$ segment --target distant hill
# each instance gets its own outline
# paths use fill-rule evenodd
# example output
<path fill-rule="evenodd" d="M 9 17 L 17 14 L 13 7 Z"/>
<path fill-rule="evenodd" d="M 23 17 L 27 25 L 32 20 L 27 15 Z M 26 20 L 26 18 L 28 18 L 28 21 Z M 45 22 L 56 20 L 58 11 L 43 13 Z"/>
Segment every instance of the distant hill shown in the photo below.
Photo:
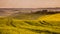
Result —
<path fill-rule="evenodd" d="M 16 19 L 37 19 L 37 17 L 39 17 L 43 15 L 50 14 L 60 13 L 60 10 L 59 12 L 55 11 L 56 12 L 52 11 L 48 11 L 49 9 L 52 10 L 50 9 L 55 10 L 58 8 L 0 8 L 0 16 L 8 16 L 12 17 Z M 58 9 L 60 9 L 59 7 Z M 47 9 L 48 9 L 48 10 L 47 11 Z"/>

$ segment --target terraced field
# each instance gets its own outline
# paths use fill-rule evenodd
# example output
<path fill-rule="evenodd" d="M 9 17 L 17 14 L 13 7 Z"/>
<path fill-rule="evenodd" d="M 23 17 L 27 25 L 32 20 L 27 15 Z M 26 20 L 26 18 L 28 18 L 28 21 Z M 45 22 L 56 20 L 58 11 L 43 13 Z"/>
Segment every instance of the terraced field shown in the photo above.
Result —
<path fill-rule="evenodd" d="M 24 20 L 11 18 L 9 17 L 10 18 L 4 17 L 0 17 L 0 34 L 60 34 L 60 13 L 57 13 L 55 14 L 44 15 L 42 16 L 36 18 L 38 19 L 34 20 Z M 36 16 L 37 16 L 37 15 L 36 14 Z M 30 17 L 29 16 L 29 18 L 30 18 Z"/>

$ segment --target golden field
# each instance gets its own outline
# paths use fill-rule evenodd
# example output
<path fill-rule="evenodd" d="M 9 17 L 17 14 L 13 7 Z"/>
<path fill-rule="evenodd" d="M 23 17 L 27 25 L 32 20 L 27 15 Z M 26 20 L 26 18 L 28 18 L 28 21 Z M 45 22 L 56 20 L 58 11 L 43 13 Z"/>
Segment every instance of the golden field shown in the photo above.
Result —
<path fill-rule="evenodd" d="M 11 18 L 4 18 L 0 17 L 0 34 L 60 34 L 60 13 L 55 13 L 57 14 L 44 15 L 39 17 L 38 16 L 36 20 L 23 20 Z M 29 18 L 30 18 L 30 17 L 29 16 Z"/>

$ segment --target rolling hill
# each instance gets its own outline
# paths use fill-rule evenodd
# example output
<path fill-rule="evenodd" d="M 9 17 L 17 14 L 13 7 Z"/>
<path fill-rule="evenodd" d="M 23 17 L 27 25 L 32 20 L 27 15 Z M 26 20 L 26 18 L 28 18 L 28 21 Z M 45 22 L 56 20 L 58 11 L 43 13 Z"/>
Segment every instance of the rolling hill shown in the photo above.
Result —
<path fill-rule="evenodd" d="M 43 13 L 22 13 L 18 11 L 18 12 L 16 11 L 16 12 L 12 12 L 12 11 L 11 12 L 10 11 L 9 12 L 8 11 L 3 13 L 3 12 L 0 12 L 0 15 L 2 13 L 3 16 L 0 17 L 0 34 L 60 34 L 60 13 L 49 14 L 48 13 L 47 14 L 45 13 L 43 14 Z M 5 15 L 5 14 L 7 14 Z M 9 14 L 9 15 L 8 15 Z M 5 17 L 4 16 L 5 16 Z"/>

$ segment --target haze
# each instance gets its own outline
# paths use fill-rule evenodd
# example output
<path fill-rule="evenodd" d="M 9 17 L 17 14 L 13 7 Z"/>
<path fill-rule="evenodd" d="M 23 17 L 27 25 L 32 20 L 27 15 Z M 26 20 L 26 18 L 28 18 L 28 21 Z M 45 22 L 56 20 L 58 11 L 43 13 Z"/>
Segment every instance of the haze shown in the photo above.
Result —
<path fill-rule="evenodd" d="M 40 8 L 53 7 L 60 7 L 60 0 L 0 0 L 0 8 Z"/>

